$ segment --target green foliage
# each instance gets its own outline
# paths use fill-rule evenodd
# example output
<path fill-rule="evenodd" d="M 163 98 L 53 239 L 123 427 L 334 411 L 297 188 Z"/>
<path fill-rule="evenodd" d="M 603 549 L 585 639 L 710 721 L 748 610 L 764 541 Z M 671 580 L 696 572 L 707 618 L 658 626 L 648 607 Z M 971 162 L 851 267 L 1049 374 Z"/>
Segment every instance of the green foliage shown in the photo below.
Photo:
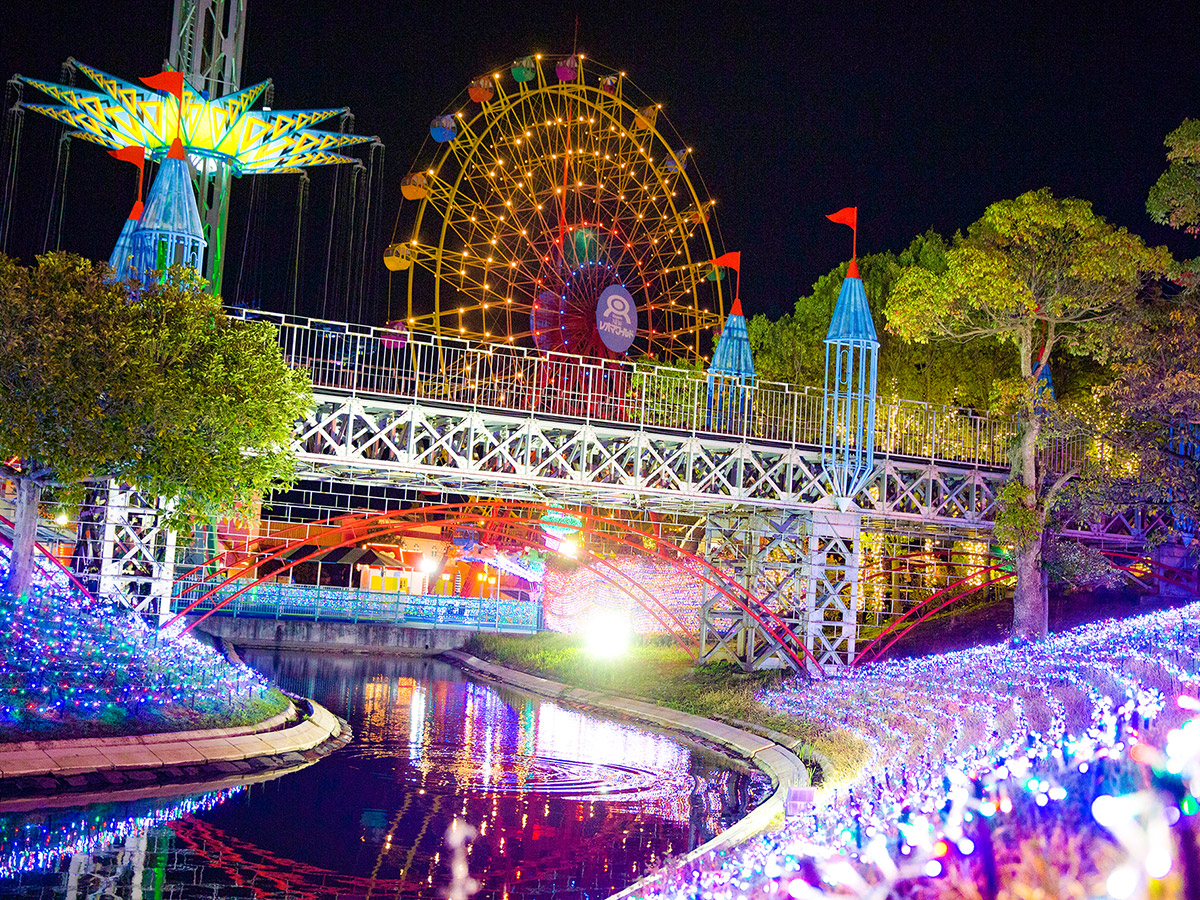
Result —
<path fill-rule="evenodd" d="M 917 343 L 904 340 L 885 330 L 884 311 L 894 283 L 907 266 L 919 265 L 936 272 L 944 270 L 946 249 L 942 237 L 931 232 L 916 238 L 900 256 L 889 253 L 872 254 L 857 261 L 880 340 L 878 384 L 881 396 L 987 409 L 994 381 L 1011 375 L 1014 363 L 1011 352 L 993 341 L 980 340 L 968 345 L 944 341 Z M 824 381 L 825 347 L 823 343 L 847 268 L 844 263 L 816 281 L 811 294 L 797 300 L 793 312 L 773 322 L 760 314 L 748 323 L 749 339 L 760 379 L 778 381 L 797 386 L 821 386 Z"/>
<path fill-rule="evenodd" d="M 1000 544 L 1014 547 L 1018 552 L 1034 544 L 1042 535 L 1042 520 L 1036 509 L 1034 492 L 1018 480 L 1009 481 L 1000 492 L 994 528 L 994 537 Z"/>
<path fill-rule="evenodd" d="M 1055 198 L 1046 188 L 993 204 L 946 252 L 943 272 L 913 264 L 902 271 L 891 292 L 886 309 L 889 330 L 906 340 L 921 342 L 936 338 L 964 341 L 988 338 L 1016 348 L 1017 372 L 996 384 L 997 395 L 1017 418 L 1017 438 L 1011 450 L 1014 479 L 1005 489 L 996 525 L 996 538 L 1018 549 L 1018 581 L 1014 604 L 1014 630 L 1020 637 L 1037 638 L 1045 635 L 1047 600 L 1042 585 L 1042 528 L 1071 472 L 1045 471 L 1037 456 L 1046 439 L 1083 431 L 1084 420 L 1064 402 L 1050 402 L 1038 380 L 1056 351 L 1092 361 L 1084 375 L 1098 381 L 1104 374 L 1102 367 L 1125 352 L 1142 310 L 1138 302 L 1146 283 L 1166 273 L 1171 261 L 1165 248 L 1150 248 L 1138 237 L 1103 220 L 1084 200 Z"/>
<path fill-rule="evenodd" d="M 1153 221 L 1183 230 L 1193 235 L 1200 234 L 1200 120 L 1186 118 L 1180 126 L 1166 137 L 1168 167 L 1151 189 L 1147 200 L 1146 209 Z"/>
<path fill-rule="evenodd" d="M 175 520 L 225 513 L 294 474 L 290 440 L 293 423 L 312 405 L 308 376 L 287 368 L 269 325 L 230 321 L 195 274 L 173 268 L 164 281 L 130 292 L 130 285 L 105 283 L 110 270 L 71 254 L 55 253 L 40 257 L 30 269 L 0 256 L 0 456 L 20 458 L 20 473 L 56 480 L 77 497 L 84 479 L 114 477 L 150 492 L 176 498 Z"/>
<path fill-rule="evenodd" d="M 1083 587 L 1115 589 L 1124 582 L 1122 573 L 1111 565 L 1107 558 L 1096 548 L 1073 540 L 1062 540 L 1052 537 L 1047 540 L 1044 550 L 1045 556 L 1045 569 L 1052 583 L 1063 584 L 1078 588 Z"/>
<path fill-rule="evenodd" d="M 902 271 L 887 302 L 888 329 L 902 338 L 918 342 L 938 338 L 968 342 L 985 336 L 1016 348 L 1017 371 L 994 385 L 1001 406 L 1034 425 L 1023 432 L 1035 443 L 1040 429 L 1039 412 L 1045 412 L 1047 398 L 1038 396 L 1042 363 L 1069 356 L 1083 359 L 1060 380 L 1085 392 L 1107 377 L 1104 366 L 1128 345 L 1133 324 L 1141 313 L 1137 298 L 1147 281 L 1165 272 L 1171 260 L 1165 248 L 1148 248 L 1141 239 L 1097 216 L 1086 201 L 1056 198 L 1044 189 L 990 205 L 981 219 L 945 253 L 943 272 L 913 264 Z"/>
<path fill-rule="evenodd" d="M 115 467 L 115 475 L 152 493 L 177 498 L 177 517 L 220 515 L 279 484 L 290 484 L 295 475 L 291 439 L 295 422 L 312 407 L 311 385 L 307 374 L 286 366 L 273 329 L 268 323 L 230 320 L 221 309 L 220 300 L 204 292 L 201 280 L 192 270 L 172 270 L 165 281 L 141 289 L 133 299 L 143 314 L 138 318 L 144 398 L 135 455 Z"/>
<path fill-rule="evenodd" d="M 1058 346 L 1075 355 L 1087 355 L 1104 363 L 1121 340 L 1129 316 L 1135 313 L 1138 294 L 1148 279 L 1164 273 L 1171 259 L 1165 248 L 1148 248 L 1140 237 L 1106 223 L 1085 200 L 1055 198 L 1046 188 L 993 204 L 945 254 L 946 269 L 940 273 L 917 265 L 904 268 L 886 304 L 888 329 L 904 339 L 918 342 L 941 338 L 963 341 L 986 336 L 1015 346 L 1030 410 L 1035 400 L 1036 365 Z"/>
<path fill-rule="evenodd" d="M 75 256 L 55 253 L 41 258 L 31 269 L 0 255 L 0 458 L 25 460 L 23 470 L 42 469 L 69 483 L 104 471 L 114 460 L 135 455 L 132 424 L 138 418 L 141 393 L 137 363 L 136 309 L 130 305 L 124 287 L 105 283 L 106 269 Z"/>

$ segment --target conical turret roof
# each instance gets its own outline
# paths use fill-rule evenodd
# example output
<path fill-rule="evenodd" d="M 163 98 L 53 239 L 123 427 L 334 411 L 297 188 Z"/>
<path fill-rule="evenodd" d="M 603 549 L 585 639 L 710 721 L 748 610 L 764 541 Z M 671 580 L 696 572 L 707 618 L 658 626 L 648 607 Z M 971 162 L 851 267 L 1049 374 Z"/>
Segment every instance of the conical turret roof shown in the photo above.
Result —
<path fill-rule="evenodd" d="M 164 159 L 150 189 L 138 229 L 196 238 L 203 241 L 203 229 L 186 159 L 172 155 Z"/>
<path fill-rule="evenodd" d="M 879 343 L 862 281 L 859 275 L 856 262 L 852 260 L 846 276 L 842 283 L 831 322 L 825 339 L 826 343 L 849 341 L 869 342 L 878 347 Z"/>
<path fill-rule="evenodd" d="M 743 377 L 754 380 L 756 374 L 748 338 L 747 328 L 739 299 L 735 299 L 725 323 L 713 355 L 712 363 L 707 371 L 711 374 Z"/>

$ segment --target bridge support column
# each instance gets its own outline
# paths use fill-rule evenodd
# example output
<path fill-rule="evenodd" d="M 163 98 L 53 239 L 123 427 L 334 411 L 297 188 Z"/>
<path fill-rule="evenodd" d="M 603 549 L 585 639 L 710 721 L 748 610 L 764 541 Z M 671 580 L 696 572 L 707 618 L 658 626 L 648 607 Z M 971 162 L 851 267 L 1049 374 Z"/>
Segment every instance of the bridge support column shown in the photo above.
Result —
<path fill-rule="evenodd" d="M 846 666 L 854 661 L 863 594 L 860 572 L 862 553 L 861 516 L 857 510 L 844 512 L 836 509 L 814 509 L 812 515 L 806 558 L 806 583 L 804 597 L 805 644 L 823 670 L 829 671 Z"/>
<path fill-rule="evenodd" d="M 729 573 L 730 580 L 750 590 L 762 606 L 770 608 L 797 635 L 801 635 L 800 604 L 805 585 L 805 550 L 807 542 L 805 517 L 797 513 L 762 511 L 741 511 L 711 516 L 707 519 L 704 552 L 708 562 Z M 700 662 L 730 661 L 738 664 L 746 671 L 788 667 L 792 664 L 781 650 L 778 641 L 750 614 L 739 608 L 720 592 L 706 586 L 700 617 Z"/>
<path fill-rule="evenodd" d="M 152 497 L 125 486 L 109 483 L 93 489 L 81 513 L 76 548 L 71 564 L 76 574 L 100 599 L 110 599 L 146 616 L 155 617 L 159 626 L 169 618 L 172 584 L 174 579 L 177 533 L 164 525 L 166 508 L 163 499 Z"/>

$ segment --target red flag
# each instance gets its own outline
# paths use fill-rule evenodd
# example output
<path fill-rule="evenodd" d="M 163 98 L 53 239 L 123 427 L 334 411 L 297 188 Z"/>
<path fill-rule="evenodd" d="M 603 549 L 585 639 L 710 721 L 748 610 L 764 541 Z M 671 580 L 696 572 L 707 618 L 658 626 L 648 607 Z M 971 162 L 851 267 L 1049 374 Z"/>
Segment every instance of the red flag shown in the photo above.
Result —
<path fill-rule="evenodd" d="M 109 155 L 119 160 L 128 162 L 141 167 L 144 165 L 145 155 L 145 148 L 142 146 L 128 146 L 120 148 L 109 150 Z"/>
<path fill-rule="evenodd" d="M 836 223 L 844 224 L 856 230 L 857 220 L 857 207 L 846 207 L 835 213 L 827 215 L 827 219 Z"/>
<path fill-rule="evenodd" d="M 712 260 L 711 264 L 715 267 L 721 266 L 733 268 L 737 274 L 737 279 L 735 287 L 735 296 L 734 303 L 730 311 L 730 315 L 741 315 L 740 296 L 740 251 L 730 251 Z"/>
<path fill-rule="evenodd" d="M 853 245 L 852 260 L 856 260 L 857 252 L 857 207 L 846 207 L 833 214 L 828 214 L 827 219 L 836 223 L 843 224 L 851 227 L 853 234 Z M 855 265 L 855 273 L 857 269 Z"/>
<path fill-rule="evenodd" d="M 724 266 L 732 268 L 740 274 L 740 251 L 732 251 L 724 254 L 712 260 L 711 263 L 714 266 Z"/>
<path fill-rule="evenodd" d="M 184 79 L 182 72 L 166 71 L 152 76 L 139 78 L 143 83 L 151 88 L 166 91 L 182 101 L 182 96 Z"/>

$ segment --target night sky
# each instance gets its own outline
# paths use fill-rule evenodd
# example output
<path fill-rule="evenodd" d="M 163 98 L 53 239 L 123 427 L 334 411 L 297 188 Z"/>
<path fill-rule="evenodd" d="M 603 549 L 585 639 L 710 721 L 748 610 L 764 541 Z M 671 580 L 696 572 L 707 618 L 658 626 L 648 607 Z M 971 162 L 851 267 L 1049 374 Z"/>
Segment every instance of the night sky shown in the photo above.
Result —
<path fill-rule="evenodd" d="M 249 0 L 243 85 L 273 77 L 276 108 L 350 106 L 359 132 L 378 135 L 387 146 L 381 242 L 371 253 L 374 291 L 362 306 L 324 311 L 376 323 L 382 319 L 385 278 L 378 256 L 389 239 L 402 176 L 421 148 L 431 117 L 449 108 L 470 79 L 530 52 L 561 53 L 572 49 L 578 16 L 578 50 L 625 72 L 642 91 L 660 102 L 673 125 L 695 149 L 695 165 L 714 199 L 724 249 L 743 251 L 742 298 L 748 312 L 780 313 L 849 253 L 849 234 L 823 217 L 847 204 L 860 207 L 860 253 L 900 249 L 928 227 L 948 234 L 977 220 L 987 203 L 1042 186 L 1093 201 L 1098 212 L 1182 256 L 1200 256 L 1200 243 L 1150 222 L 1144 210 L 1145 194 L 1166 165 L 1162 139 L 1187 116 L 1200 117 L 1200 18 L 1193 3 L 1048 11 L 996 6 L 990 19 L 974 19 L 976 3 L 884 14 L 815 4 L 491 3 L 452 4 Z M 70 55 L 130 81 L 159 70 L 167 49 L 171 3 L 127 2 L 8 4 L 0 22 L 0 60 L 5 71 L 57 81 L 59 64 Z M 243 296 L 258 291 L 269 309 L 287 270 L 296 180 L 284 177 L 263 190 L 252 240 L 244 240 L 250 180 L 236 182 L 226 273 L 227 300 L 241 270 Z M 96 147 L 77 142 L 72 153 L 63 246 L 106 259 L 132 198 L 132 174 Z M 55 125 L 31 114 L 26 125 L 12 252 L 26 259 L 43 247 Z M 315 173 L 302 312 L 319 314 L 324 237 L 333 174 Z"/>

